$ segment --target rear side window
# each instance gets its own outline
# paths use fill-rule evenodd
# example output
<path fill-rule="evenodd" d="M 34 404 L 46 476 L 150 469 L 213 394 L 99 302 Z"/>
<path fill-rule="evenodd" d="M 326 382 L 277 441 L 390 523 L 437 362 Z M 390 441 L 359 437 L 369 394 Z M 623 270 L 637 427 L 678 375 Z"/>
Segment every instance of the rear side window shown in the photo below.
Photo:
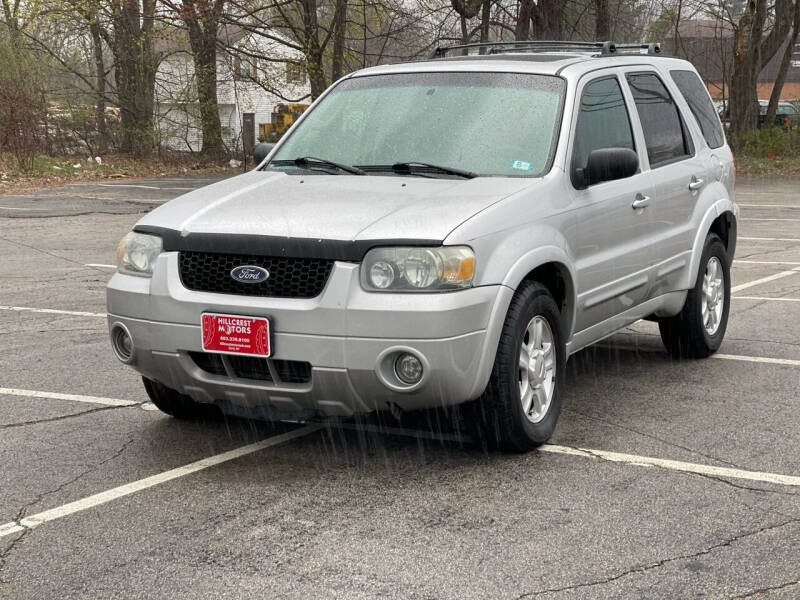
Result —
<path fill-rule="evenodd" d="M 591 82 L 584 87 L 581 99 L 573 153 L 573 170 L 586 168 L 589 154 L 594 150 L 604 148 L 626 148 L 635 150 L 629 117 L 619 83 L 616 78 L 610 77 Z"/>
<path fill-rule="evenodd" d="M 627 74 L 627 79 L 634 98 L 644 134 L 650 166 L 655 167 L 690 155 L 691 151 L 676 104 L 662 82 L 656 75 L 647 73 Z"/>
<path fill-rule="evenodd" d="M 703 136 L 710 148 L 718 148 L 725 143 L 724 137 L 720 121 L 705 87 L 696 73 L 686 70 L 674 70 L 669 73 L 684 97 L 692 113 L 700 126 Z"/>

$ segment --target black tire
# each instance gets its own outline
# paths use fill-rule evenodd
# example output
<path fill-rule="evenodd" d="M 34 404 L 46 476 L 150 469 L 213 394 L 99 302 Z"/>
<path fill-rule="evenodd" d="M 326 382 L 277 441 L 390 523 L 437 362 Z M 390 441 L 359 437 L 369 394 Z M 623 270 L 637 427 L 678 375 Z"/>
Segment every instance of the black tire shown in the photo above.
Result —
<path fill-rule="evenodd" d="M 565 375 L 566 352 L 559 310 L 552 296 L 546 287 L 536 282 L 527 282 L 518 289 L 510 305 L 503 328 L 490 381 L 482 396 L 475 404 L 471 418 L 472 431 L 485 446 L 498 447 L 506 451 L 525 452 L 533 449 L 546 442 L 554 431 L 561 407 Z M 552 334 L 555 354 L 555 379 L 552 398 L 544 417 L 535 423 L 528 419 L 521 403 L 519 361 L 521 349 L 528 325 L 538 315 L 546 320 Z"/>
<path fill-rule="evenodd" d="M 189 396 L 181 394 L 157 381 L 151 380 L 143 377 L 142 379 L 146 391 L 153 404 L 163 412 L 169 415 L 182 420 L 213 420 L 221 415 L 219 408 L 214 405 L 195 402 Z"/>
<path fill-rule="evenodd" d="M 664 346 L 673 357 L 679 359 L 708 357 L 719 349 L 724 337 L 728 321 L 730 302 L 730 260 L 723 242 L 716 234 L 710 233 L 706 239 L 694 287 L 689 290 L 681 313 L 674 317 L 659 320 L 659 329 Z M 712 258 L 717 258 L 722 271 L 724 294 L 722 312 L 716 331 L 711 335 L 706 329 L 702 313 L 702 306 L 704 294 L 703 285 L 707 267 Z"/>

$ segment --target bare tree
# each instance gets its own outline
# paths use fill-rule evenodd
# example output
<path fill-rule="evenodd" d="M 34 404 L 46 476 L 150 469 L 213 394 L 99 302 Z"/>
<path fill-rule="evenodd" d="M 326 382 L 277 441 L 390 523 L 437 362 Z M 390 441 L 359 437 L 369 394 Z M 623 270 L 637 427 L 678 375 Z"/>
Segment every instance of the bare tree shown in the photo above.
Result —
<path fill-rule="evenodd" d="M 785 79 L 789 68 L 794 50 L 800 31 L 800 0 L 795 0 L 794 7 L 791 30 L 780 64 L 770 97 L 765 119 L 766 124 L 771 124 L 775 122 L 776 114 Z"/>

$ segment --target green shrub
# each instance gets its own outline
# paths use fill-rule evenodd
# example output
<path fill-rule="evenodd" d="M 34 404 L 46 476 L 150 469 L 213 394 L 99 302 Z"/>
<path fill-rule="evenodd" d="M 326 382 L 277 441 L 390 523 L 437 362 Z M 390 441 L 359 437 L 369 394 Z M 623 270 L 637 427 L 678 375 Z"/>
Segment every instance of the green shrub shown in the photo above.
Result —
<path fill-rule="evenodd" d="M 768 158 L 800 156 L 800 132 L 796 129 L 787 131 L 779 127 L 768 127 L 750 131 L 742 134 L 736 139 L 731 141 L 737 155 L 744 155 L 759 158 L 768 157 Z"/>

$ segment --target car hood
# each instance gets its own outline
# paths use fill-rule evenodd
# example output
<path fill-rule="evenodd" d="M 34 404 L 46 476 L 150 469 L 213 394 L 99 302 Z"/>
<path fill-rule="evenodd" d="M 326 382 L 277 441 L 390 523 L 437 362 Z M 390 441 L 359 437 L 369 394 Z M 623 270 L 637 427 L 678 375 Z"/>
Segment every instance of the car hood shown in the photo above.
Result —
<path fill-rule="evenodd" d="M 403 239 L 443 240 L 456 227 L 485 208 L 531 184 L 531 179 L 487 177 L 466 180 L 406 176 L 294 175 L 257 171 L 224 180 L 181 196 L 152 211 L 137 224 L 140 229 L 159 228 L 174 230 L 185 236 L 192 234 L 258 235 L 291 238 L 341 240 L 345 241 Z"/>

